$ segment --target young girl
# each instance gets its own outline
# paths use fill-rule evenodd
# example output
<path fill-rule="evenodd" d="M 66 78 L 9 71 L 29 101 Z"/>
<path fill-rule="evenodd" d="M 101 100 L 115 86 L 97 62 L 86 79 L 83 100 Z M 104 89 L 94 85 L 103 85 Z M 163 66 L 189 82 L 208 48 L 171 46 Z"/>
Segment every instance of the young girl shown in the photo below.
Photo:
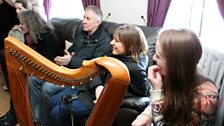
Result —
<path fill-rule="evenodd" d="M 145 97 L 149 95 L 150 85 L 148 84 L 147 77 L 147 72 L 148 62 L 149 62 L 147 53 L 148 49 L 148 45 L 144 34 L 142 30 L 138 27 L 134 25 L 124 25 L 117 28 L 114 33 L 114 38 L 111 42 L 112 48 L 113 46 L 112 51 L 113 57 L 118 59 L 124 63 L 127 67 L 129 71 L 131 81 L 127 91 L 123 99 L 127 99 L 133 97 Z M 131 125 L 131 120 L 127 120 L 129 121 L 123 121 L 123 125 Z M 119 113 L 119 116 L 125 115 L 125 112 L 121 110 Z M 117 121 L 114 122 L 117 123 Z M 134 116 L 136 115 L 131 115 Z"/>
<path fill-rule="evenodd" d="M 132 25 L 124 25 L 117 28 L 114 33 L 114 38 L 111 43 L 111 44 L 113 48 L 112 52 L 113 56 L 121 61 L 126 65 L 128 69 L 130 74 L 131 82 L 127 92 L 125 96 L 125 98 L 135 96 L 144 97 L 142 96 L 147 96 L 149 92 L 149 88 L 150 88 L 147 81 L 147 73 L 146 71 L 148 63 L 149 62 L 147 54 L 146 54 L 148 50 L 148 45 L 145 37 L 143 32 L 139 27 Z"/>
<path fill-rule="evenodd" d="M 132 124 L 134 126 L 147 126 L 154 122 L 156 126 L 168 125 L 169 126 L 212 126 L 214 121 L 215 112 L 217 104 L 217 89 L 213 83 L 208 79 L 200 74 L 197 69 L 197 65 L 201 57 L 202 53 L 202 49 L 199 38 L 191 31 L 184 29 L 170 29 L 172 30 L 167 30 L 161 33 L 157 41 L 156 46 L 156 52 L 153 58 L 157 64 L 148 68 L 148 79 L 151 83 L 153 88 L 150 93 L 151 95 L 151 102 L 147 108 L 135 120 Z"/>

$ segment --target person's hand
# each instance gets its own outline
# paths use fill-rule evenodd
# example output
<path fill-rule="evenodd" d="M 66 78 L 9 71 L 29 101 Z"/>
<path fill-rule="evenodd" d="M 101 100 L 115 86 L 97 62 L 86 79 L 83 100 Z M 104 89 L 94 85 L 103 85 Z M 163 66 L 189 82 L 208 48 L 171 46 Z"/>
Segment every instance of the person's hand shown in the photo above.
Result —
<path fill-rule="evenodd" d="M 132 126 L 151 126 L 152 120 L 152 118 L 150 116 L 142 114 L 141 114 L 138 116 L 137 117 L 132 123 Z"/>
<path fill-rule="evenodd" d="M 6 2 L 8 4 L 13 7 L 16 7 L 14 5 L 14 1 L 10 0 L 2 0 L 2 3 Z"/>
<path fill-rule="evenodd" d="M 4 1 L 2 0 L 0 0 L 0 4 L 4 3 Z"/>
<path fill-rule="evenodd" d="M 158 65 L 152 65 L 154 66 L 150 66 L 148 69 L 148 79 L 151 83 L 154 90 L 157 90 L 162 89 L 163 84 L 162 79 L 160 72 L 160 67 L 156 66 Z"/>
<path fill-rule="evenodd" d="M 72 56 L 66 49 L 64 52 L 65 53 L 64 56 L 58 56 L 55 58 L 54 59 L 55 63 L 59 65 L 65 65 L 66 66 L 70 63 Z"/>
<path fill-rule="evenodd" d="M 18 25 L 16 25 L 11 29 L 15 31 L 17 30 L 21 32 L 22 34 L 22 30 L 20 26 Z"/>
<path fill-rule="evenodd" d="M 103 86 L 101 85 L 97 87 L 95 91 L 96 98 L 97 99 L 92 102 L 96 104 L 100 95 L 103 90 Z"/>

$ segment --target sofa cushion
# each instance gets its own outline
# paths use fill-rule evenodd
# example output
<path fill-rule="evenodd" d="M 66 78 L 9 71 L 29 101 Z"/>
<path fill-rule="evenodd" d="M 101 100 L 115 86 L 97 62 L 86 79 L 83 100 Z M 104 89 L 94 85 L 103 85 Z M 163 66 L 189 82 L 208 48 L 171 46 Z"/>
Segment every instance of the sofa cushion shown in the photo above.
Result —
<path fill-rule="evenodd" d="M 73 41 L 74 35 L 75 32 L 77 28 L 80 28 L 80 24 L 82 23 L 82 20 L 78 19 L 70 18 L 62 19 L 64 18 L 52 18 L 50 22 L 53 24 L 55 31 L 57 35 L 58 36 L 61 43 L 65 43 L 65 40 L 67 40 L 71 42 Z M 63 48 L 65 49 L 65 45 Z"/>
<path fill-rule="evenodd" d="M 150 101 L 150 98 L 148 97 L 127 97 L 129 98 L 125 98 L 122 103 L 121 107 L 131 108 L 136 110 L 137 111 L 142 112 L 148 105 Z"/>

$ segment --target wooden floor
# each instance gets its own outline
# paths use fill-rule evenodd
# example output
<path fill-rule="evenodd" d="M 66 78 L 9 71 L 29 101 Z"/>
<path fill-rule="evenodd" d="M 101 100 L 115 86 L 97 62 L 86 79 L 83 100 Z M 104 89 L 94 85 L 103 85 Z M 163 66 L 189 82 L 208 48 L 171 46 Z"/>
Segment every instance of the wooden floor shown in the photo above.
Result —
<path fill-rule="evenodd" d="M 8 91 L 4 91 L 3 88 L 2 88 L 5 83 L 5 82 L 2 71 L 1 72 L 1 67 L 0 69 L 0 118 L 2 116 L 7 112 L 8 112 L 9 109 L 10 95 Z M 15 125 L 18 126 L 19 126 L 19 124 Z"/>
<path fill-rule="evenodd" d="M 3 88 L 2 88 L 5 83 L 2 72 L 0 70 L 0 116 L 4 115 L 9 109 L 9 101 L 10 97 L 9 92 L 3 90 Z"/>

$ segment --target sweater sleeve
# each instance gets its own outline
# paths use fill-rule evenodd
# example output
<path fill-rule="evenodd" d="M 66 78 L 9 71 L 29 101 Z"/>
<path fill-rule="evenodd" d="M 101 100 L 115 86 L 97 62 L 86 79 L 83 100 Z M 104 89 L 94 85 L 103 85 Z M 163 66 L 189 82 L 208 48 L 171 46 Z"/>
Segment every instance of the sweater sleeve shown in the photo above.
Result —
<path fill-rule="evenodd" d="M 159 112 L 162 106 L 162 105 L 164 98 L 164 94 L 162 89 L 160 90 L 151 90 L 150 93 L 151 102 L 150 103 L 146 108 L 141 114 L 147 115 L 153 118 L 154 121 L 157 122 L 162 119 L 162 115 Z"/>

